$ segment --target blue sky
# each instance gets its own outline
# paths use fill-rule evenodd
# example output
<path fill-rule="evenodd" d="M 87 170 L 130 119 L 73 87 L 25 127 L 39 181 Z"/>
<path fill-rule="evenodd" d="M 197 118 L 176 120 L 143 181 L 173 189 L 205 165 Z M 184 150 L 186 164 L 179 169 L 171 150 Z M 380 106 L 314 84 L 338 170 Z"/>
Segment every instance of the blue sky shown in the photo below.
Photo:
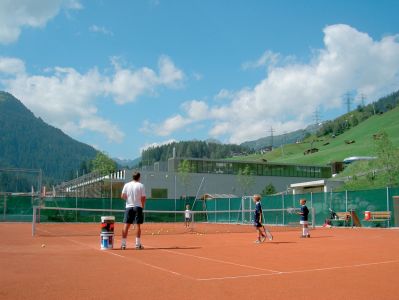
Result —
<path fill-rule="evenodd" d="M 0 0 L 0 89 L 10 92 L 24 103 L 34 114 L 78 140 L 91 145 L 113 157 L 128 159 L 137 158 L 145 147 L 176 141 L 214 138 L 226 143 L 239 143 L 268 136 L 272 126 L 275 135 L 303 128 L 314 122 L 316 110 L 322 120 L 327 120 L 347 111 L 342 96 L 350 91 L 354 109 L 359 103 L 362 95 L 368 103 L 399 89 L 399 0 L 366 1 L 329 1 L 311 0 L 273 1 L 149 0 L 135 1 L 101 0 L 97 1 L 71 0 Z"/>

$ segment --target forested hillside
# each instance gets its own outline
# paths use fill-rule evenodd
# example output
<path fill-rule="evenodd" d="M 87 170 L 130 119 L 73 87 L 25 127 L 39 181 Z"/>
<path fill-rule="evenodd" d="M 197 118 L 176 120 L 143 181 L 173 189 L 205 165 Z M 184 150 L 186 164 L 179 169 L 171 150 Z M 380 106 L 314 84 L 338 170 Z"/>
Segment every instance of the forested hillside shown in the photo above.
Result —
<path fill-rule="evenodd" d="M 142 163 L 146 166 L 158 161 L 166 161 L 173 156 L 173 150 L 175 147 L 176 155 L 177 157 L 194 158 L 201 158 L 218 159 L 241 155 L 248 155 L 252 150 L 247 147 L 231 144 L 221 144 L 212 142 L 200 141 L 184 141 L 180 142 L 171 143 L 167 145 L 149 148 L 143 151 L 142 156 Z"/>
<path fill-rule="evenodd" d="M 5 92 L 0 92 L 0 168 L 15 168 L 42 169 L 45 183 L 57 183 L 71 178 L 75 176 L 82 163 L 94 159 L 98 152 L 92 147 L 77 141 L 66 135 L 62 131 L 47 124 L 41 119 L 36 117 L 17 99 L 10 94 Z M 0 184 L 8 180 L 2 172 L 0 179 Z"/>

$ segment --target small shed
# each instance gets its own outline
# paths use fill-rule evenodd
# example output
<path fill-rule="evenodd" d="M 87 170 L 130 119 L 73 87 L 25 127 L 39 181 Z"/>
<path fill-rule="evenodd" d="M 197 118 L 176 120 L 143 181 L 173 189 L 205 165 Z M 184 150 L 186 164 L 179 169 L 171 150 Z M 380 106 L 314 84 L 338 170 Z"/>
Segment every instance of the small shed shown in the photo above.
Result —
<path fill-rule="evenodd" d="M 345 182 L 341 180 L 317 180 L 315 181 L 296 183 L 290 185 L 290 189 L 291 189 L 293 194 L 301 194 L 315 192 L 313 193 L 322 192 L 329 192 L 333 190 L 335 188 L 340 186 Z"/>

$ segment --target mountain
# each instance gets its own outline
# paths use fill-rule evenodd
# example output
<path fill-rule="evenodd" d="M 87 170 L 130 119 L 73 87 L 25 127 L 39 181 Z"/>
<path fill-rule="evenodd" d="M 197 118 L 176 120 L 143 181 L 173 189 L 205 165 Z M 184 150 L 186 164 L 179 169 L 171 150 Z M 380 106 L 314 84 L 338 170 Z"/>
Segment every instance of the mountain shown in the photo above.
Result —
<path fill-rule="evenodd" d="M 316 133 L 319 129 L 321 125 L 312 124 L 314 125 L 310 125 L 304 129 L 301 129 L 281 135 L 277 135 L 272 137 L 271 136 L 265 137 L 252 141 L 247 141 L 240 144 L 240 146 L 247 147 L 255 150 L 256 151 L 268 148 L 268 149 L 280 147 L 282 145 L 295 143 L 304 139 L 310 135 Z"/>
<path fill-rule="evenodd" d="M 111 158 L 117 163 L 118 167 L 119 168 L 124 168 L 126 167 L 130 169 L 131 168 L 133 168 L 139 165 L 141 161 L 141 157 L 131 160 L 132 159 L 127 159 Z"/>
<path fill-rule="evenodd" d="M 43 182 L 52 184 L 67 180 L 75 176 L 82 163 L 95 158 L 97 151 L 92 147 L 77 141 L 65 134 L 60 130 L 47 124 L 40 118 L 35 117 L 33 113 L 26 108 L 20 101 L 10 94 L 5 92 L 0 92 L 0 168 L 12 168 L 41 169 L 43 173 Z"/>

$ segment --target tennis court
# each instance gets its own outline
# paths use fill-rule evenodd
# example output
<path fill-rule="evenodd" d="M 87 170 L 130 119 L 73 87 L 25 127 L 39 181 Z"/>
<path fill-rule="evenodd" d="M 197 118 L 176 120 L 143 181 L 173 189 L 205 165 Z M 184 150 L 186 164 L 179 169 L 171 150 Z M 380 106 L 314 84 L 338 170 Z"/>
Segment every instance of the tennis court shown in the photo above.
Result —
<path fill-rule="evenodd" d="M 251 299 L 255 298 L 262 299 L 398 299 L 399 289 L 395 278 L 399 278 L 399 233 L 398 229 L 364 228 L 315 228 L 310 239 L 299 239 L 299 231 L 274 232 L 274 240 L 255 245 L 256 233 L 172 234 L 148 234 L 141 238 L 146 249 L 137 251 L 132 248 L 134 237 L 130 234 L 128 250 L 100 250 L 100 235 L 41 235 L 32 237 L 31 223 L 0 223 L 1 240 L 0 249 L 0 299 L 9 299 Z M 83 232 L 92 224 L 65 224 Z M 121 223 L 116 223 L 116 249 L 120 243 Z"/>

